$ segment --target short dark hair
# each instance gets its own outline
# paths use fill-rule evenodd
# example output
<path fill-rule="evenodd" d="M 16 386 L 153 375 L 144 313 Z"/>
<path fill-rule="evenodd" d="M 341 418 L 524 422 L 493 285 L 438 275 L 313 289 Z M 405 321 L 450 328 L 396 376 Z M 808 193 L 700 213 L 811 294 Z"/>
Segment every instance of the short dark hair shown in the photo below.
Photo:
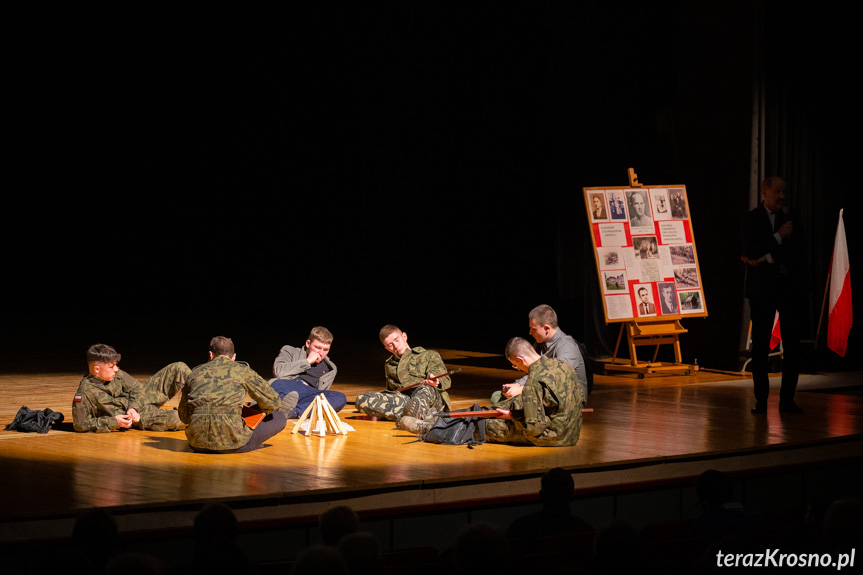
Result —
<path fill-rule="evenodd" d="M 628 196 L 627 200 L 629 205 L 633 205 L 633 201 L 635 197 L 641 198 L 644 203 L 647 204 L 645 193 L 642 191 L 632 191 Z"/>
<path fill-rule="evenodd" d="M 224 355 L 229 357 L 234 355 L 235 351 L 234 344 L 230 338 L 223 336 L 216 336 L 211 339 L 209 347 L 209 351 L 213 353 L 214 356 Z"/>
<path fill-rule="evenodd" d="M 558 328 L 558 318 L 554 309 L 550 306 L 546 304 L 542 304 L 529 311 L 529 319 L 534 321 L 540 325 L 548 325 L 554 328 Z"/>
<path fill-rule="evenodd" d="M 92 344 L 87 351 L 87 360 L 88 364 L 97 362 L 106 363 L 116 363 L 120 361 L 121 355 L 111 346 L 104 344 Z"/>
<path fill-rule="evenodd" d="M 330 508 L 320 514 L 318 520 L 318 524 L 324 544 L 335 546 L 345 535 L 359 531 L 359 519 L 357 514 L 351 507 L 344 505 L 334 507 Z"/>
<path fill-rule="evenodd" d="M 332 333 L 326 328 L 322 326 L 314 326 L 310 332 L 308 339 L 310 341 L 318 341 L 322 343 L 328 344 L 332 344 L 334 338 Z"/>
<path fill-rule="evenodd" d="M 778 176 L 771 176 L 766 178 L 761 182 L 760 190 L 763 194 L 763 192 L 769 189 L 784 189 L 786 186 L 785 180 Z"/>
<path fill-rule="evenodd" d="M 575 498 L 574 481 L 571 474 L 560 467 L 551 469 L 544 474 L 541 479 L 541 498 L 545 501 L 564 501 L 568 503 Z"/>
<path fill-rule="evenodd" d="M 533 349 L 529 342 L 523 338 L 519 337 L 512 337 L 507 343 L 505 350 L 505 355 L 507 359 L 519 356 Z"/>
<path fill-rule="evenodd" d="M 705 501 L 711 506 L 717 506 L 731 501 L 733 496 L 733 484 L 730 478 L 726 474 L 721 471 L 713 469 L 708 469 L 701 474 L 697 479 L 695 483 L 696 494 L 701 500 Z"/>
<path fill-rule="evenodd" d="M 379 334 L 379 338 L 382 343 L 388 336 L 397 331 L 399 332 L 403 331 L 395 325 L 391 324 L 387 324 L 380 330 Z"/>

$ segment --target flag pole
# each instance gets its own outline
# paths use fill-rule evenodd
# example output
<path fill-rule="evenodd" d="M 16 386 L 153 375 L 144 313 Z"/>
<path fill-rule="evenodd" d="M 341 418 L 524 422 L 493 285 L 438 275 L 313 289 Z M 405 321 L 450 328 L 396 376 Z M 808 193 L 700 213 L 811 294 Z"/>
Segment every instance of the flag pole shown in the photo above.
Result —
<path fill-rule="evenodd" d="M 824 312 L 830 285 L 832 268 L 832 250 L 831 252 L 830 265 L 828 266 L 827 279 L 824 294 L 822 301 L 821 311 L 819 316 L 819 320 L 814 343 L 814 349 L 817 349 L 820 336 L 820 332 L 823 321 Z"/>

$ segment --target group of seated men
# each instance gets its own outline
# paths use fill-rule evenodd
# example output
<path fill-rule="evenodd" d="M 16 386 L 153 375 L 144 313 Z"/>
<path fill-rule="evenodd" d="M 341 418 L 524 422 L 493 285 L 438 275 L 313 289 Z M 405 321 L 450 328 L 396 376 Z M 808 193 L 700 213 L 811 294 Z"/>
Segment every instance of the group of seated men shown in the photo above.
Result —
<path fill-rule="evenodd" d="M 321 326 L 312 329 L 303 347 L 283 346 L 274 363 L 274 378 L 267 382 L 246 363 L 237 361 L 233 341 L 220 335 L 211 339 L 207 362 L 192 369 L 182 362 L 172 363 L 141 383 L 117 367 L 122 355 L 109 345 L 95 344 L 87 352 L 88 373 L 82 378 L 73 401 L 74 430 L 105 432 L 128 428 L 168 431 L 184 429 L 191 449 L 204 453 L 233 453 L 251 451 L 284 429 L 288 419 L 301 417 L 318 395 L 323 395 L 336 412 L 346 405 L 346 395 L 331 389 L 338 369 L 329 356 L 334 335 Z M 529 313 L 530 332 L 537 343 L 533 346 L 521 338 L 511 338 L 504 353 L 514 368 L 527 373 L 522 379 L 506 385 L 489 399 L 497 414 L 485 424 L 485 441 L 555 446 L 575 445 L 581 428 L 581 409 L 588 393 L 584 359 L 576 341 L 561 331 L 553 308 L 543 304 Z M 452 410 L 448 391 L 452 383 L 446 366 L 437 351 L 408 346 L 408 335 L 393 324 L 381 329 L 380 341 L 391 354 L 385 362 L 386 390 L 357 395 L 355 408 L 373 418 L 395 421 L 401 429 L 421 434 L 429 430 L 438 415 Z M 253 429 L 247 425 L 241 413 L 247 394 L 267 416 Z M 181 394 L 178 410 L 161 409 L 177 392 Z"/>

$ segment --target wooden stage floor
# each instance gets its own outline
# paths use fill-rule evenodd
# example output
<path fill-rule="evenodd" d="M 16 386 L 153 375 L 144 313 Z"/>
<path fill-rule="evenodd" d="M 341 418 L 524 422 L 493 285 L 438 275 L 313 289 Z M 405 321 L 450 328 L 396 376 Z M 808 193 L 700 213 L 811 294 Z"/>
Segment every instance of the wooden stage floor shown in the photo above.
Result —
<path fill-rule="evenodd" d="M 749 377 L 701 371 L 694 375 L 640 378 L 630 375 L 597 375 L 578 445 L 570 448 L 534 448 L 486 444 L 473 448 L 416 443 L 414 437 L 388 423 L 358 419 L 351 402 L 339 416 L 355 429 L 346 436 L 317 437 L 290 433 L 293 422 L 262 449 L 248 454 L 216 456 L 192 453 L 182 432 L 129 431 L 104 434 L 72 433 L 70 405 L 80 373 L 0 375 L 0 421 L 9 424 L 20 406 L 64 412 L 70 421 L 45 435 L 0 430 L 0 541 L 23 540 L 66 529 L 77 513 L 97 506 L 111 509 L 122 530 L 124 518 L 134 516 L 137 528 L 170 526 L 184 521 L 206 501 L 227 501 L 236 507 L 239 518 L 262 520 L 316 515 L 329 505 L 344 503 L 361 510 L 473 504 L 478 501 L 536 494 L 539 476 L 550 467 L 571 469 L 579 492 L 694 476 L 709 467 L 731 470 L 787 465 L 794 462 L 861 457 L 863 433 L 863 396 L 824 390 L 861 381 L 855 375 L 803 375 L 798 398 L 805 415 L 784 415 L 777 412 L 777 392 L 771 394 L 771 408 L 767 416 L 751 416 L 752 395 Z M 456 408 L 488 403 L 488 395 L 515 375 L 501 356 L 440 349 L 448 366 L 463 368 L 455 377 L 452 393 Z M 350 402 L 362 391 L 378 389 L 379 368 L 366 378 L 341 376 L 334 388 L 345 393 Z M 149 374 L 132 373 L 142 380 Z"/>

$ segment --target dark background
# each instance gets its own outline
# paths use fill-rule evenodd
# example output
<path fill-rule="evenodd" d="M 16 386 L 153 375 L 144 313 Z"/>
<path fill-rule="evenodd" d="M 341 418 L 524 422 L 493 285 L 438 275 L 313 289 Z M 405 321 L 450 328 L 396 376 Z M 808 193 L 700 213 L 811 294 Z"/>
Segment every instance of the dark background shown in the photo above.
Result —
<path fill-rule="evenodd" d="M 839 208 L 844 208 L 852 261 L 858 239 L 848 201 L 856 185 L 858 99 L 851 89 L 859 66 L 850 19 L 830 7 L 790 8 L 782 2 L 738 2 L 693 6 L 686 2 L 550 3 L 486 7 L 298 8 L 269 13 L 193 11 L 86 13 L 35 12 L 15 22 L 8 81 L 6 181 L 3 206 L 2 372 L 83 370 L 85 348 L 96 341 L 116 346 L 128 371 L 155 369 L 171 361 L 202 362 L 211 335 L 232 336 L 240 355 L 266 376 L 281 344 L 301 345 L 312 325 L 323 324 L 335 332 L 333 358 L 372 354 L 376 366 L 386 355 L 376 336 L 384 323 L 400 324 L 414 344 L 500 353 L 508 337 L 526 334 L 527 311 L 541 302 L 556 307 L 564 330 L 587 343 L 593 356 L 609 354 L 620 326 L 604 323 L 581 188 L 627 185 L 630 166 L 644 185 L 686 185 L 709 317 L 684 321 L 683 360 L 720 370 L 738 369 L 745 310 L 739 224 L 748 207 L 753 99 L 756 82 L 766 82 L 767 170 L 787 177 L 792 205 L 810 214 L 810 333 L 815 336 Z M 850 370 L 852 362 L 824 349 L 825 321 L 817 351 L 807 346 L 810 369 Z"/>

